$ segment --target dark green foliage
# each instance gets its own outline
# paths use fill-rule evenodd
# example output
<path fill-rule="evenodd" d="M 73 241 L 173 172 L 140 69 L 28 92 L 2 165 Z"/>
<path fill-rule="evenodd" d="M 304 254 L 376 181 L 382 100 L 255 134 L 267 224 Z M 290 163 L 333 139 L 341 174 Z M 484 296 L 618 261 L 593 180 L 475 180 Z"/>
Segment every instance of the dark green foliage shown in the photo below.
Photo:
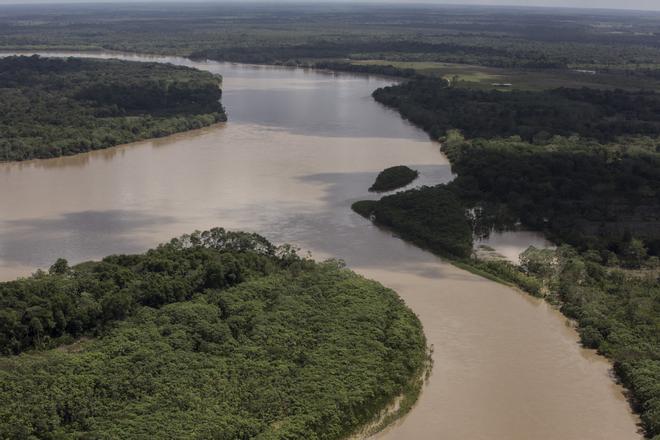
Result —
<path fill-rule="evenodd" d="M 59 259 L 50 269 L 49 274 L 39 273 L 27 279 L 0 284 L 0 350 L 2 354 L 16 354 L 28 349 L 53 347 L 72 338 L 99 333 L 116 320 L 124 318 L 141 306 L 159 307 L 171 303 L 189 300 L 197 293 L 207 289 L 227 288 L 254 277 L 267 275 L 281 266 L 300 264 L 300 260 L 286 248 L 278 249 L 257 235 L 227 232 L 220 229 L 183 237 L 141 255 L 125 256 L 110 256 L 99 262 L 83 264 L 71 269 L 65 260 Z"/>
<path fill-rule="evenodd" d="M 52 59 L 33 56 L 0 58 L 0 160 L 21 160 L 74 154 L 153 137 L 157 137 L 204 126 L 226 119 L 220 100 L 220 79 L 211 74 L 187 68 L 153 63 L 140 63 L 110 60 L 68 59 Z"/>
<path fill-rule="evenodd" d="M 408 167 L 402 165 L 388 168 L 379 173 L 373 185 L 369 189 L 369 191 L 376 192 L 384 192 L 389 191 L 408 185 L 419 176 L 419 172 Z"/>
<path fill-rule="evenodd" d="M 35 351 L 0 358 L 0 437 L 16 439 L 41 438 L 180 438 L 341 439 L 374 416 L 421 373 L 426 361 L 425 341 L 419 321 L 393 291 L 358 276 L 334 262 L 319 264 L 297 257 L 290 247 L 275 247 L 258 235 L 226 232 L 218 229 L 183 237 L 141 255 L 120 255 L 60 270 L 14 282 L 0 284 L 2 345 L 4 352 L 74 342 L 48 351 Z M 97 338 L 73 340 L 83 335 Z"/>
<path fill-rule="evenodd" d="M 351 209 L 355 212 L 362 216 L 366 218 L 371 218 L 375 210 L 378 205 L 379 201 L 375 200 L 364 200 L 355 202 L 351 205 Z"/>
<path fill-rule="evenodd" d="M 443 137 L 449 129 L 460 129 L 468 138 L 521 136 L 524 140 L 541 144 L 555 135 L 569 136 L 575 134 L 605 142 L 612 141 L 621 135 L 660 135 L 660 95 L 647 91 L 634 92 L 621 90 L 573 89 L 565 88 L 535 92 L 514 90 L 503 92 L 495 90 L 488 91 L 449 87 L 447 81 L 441 79 L 425 78 L 376 90 L 373 95 L 376 100 L 399 111 L 402 116 L 423 128 L 435 138 Z"/>
<path fill-rule="evenodd" d="M 651 253 L 657 252 L 653 245 L 660 239 L 660 156 L 655 151 L 658 142 L 645 139 L 629 140 L 629 145 L 621 144 L 604 145 L 575 139 L 556 138 L 544 145 L 533 145 L 516 138 L 448 142 L 443 148 L 452 162 L 452 168 L 459 176 L 449 185 L 461 198 L 486 207 L 486 214 L 504 205 L 506 215 L 533 229 L 544 230 L 557 240 L 574 244 L 583 248 L 608 249 L 618 254 L 634 267 L 645 257 L 643 246 L 630 247 L 630 234 L 644 239 L 650 246 Z"/>
<path fill-rule="evenodd" d="M 491 216 L 491 221 L 502 226 L 520 221 L 527 227 L 548 232 L 552 239 L 586 248 L 606 248 L 624 257 L 626 261 L 640 260 L 639 250 L 630 249 L 627 233 L 644 240 L 652 255 L 660 251 L 660 134 L 660 96 L 650 92 L 638 92 L 560 89 L 541 92 L 489 92 L 448 87 L 445 81 L 425 79 L 377 90 L 374 94 L 376 99 L 399 110 L 402 115 L 436 136 L 445 136 L 443 150 L 451 161 L 453 170 L 458 176 L 449 187 L 471 206 L 483 207 L 482 220 Z M 471 140 L 465 140 L 452 129 L 462 129 Z M 494 225 L 484 221 L 480 229 L 488 230 Z"/>
<path fill-rule="evenodd" d="M 407 191 L 384 197 L 376 202 L 372 201 L 356 202 L 352 208 L 358 213 L 368 218 L 372 218 L 375 223 L 392 229 L 404 238 L 441 255 L 447 255 L 461 258 L 470 256 L 472 251 L 472 229 L 464 207 L 456 196 L 443 185 L 433 187 L 424 187 Z"/>

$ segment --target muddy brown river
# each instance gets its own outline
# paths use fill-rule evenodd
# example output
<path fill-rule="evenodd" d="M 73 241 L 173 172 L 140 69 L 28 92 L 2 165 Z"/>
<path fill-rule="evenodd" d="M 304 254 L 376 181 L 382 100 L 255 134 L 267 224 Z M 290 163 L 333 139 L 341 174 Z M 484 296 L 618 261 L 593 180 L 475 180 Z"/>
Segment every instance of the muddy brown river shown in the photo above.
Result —
<path fill-rule="evenodd" d="M 576 333 L 559 313 L 541 301 L 463 271 L 375 227 L 349 210 L 351 202 L 372 196 L 367 191 L 377 172 L 388 166 L 404 164 L 420 170 L 421 178 L 414 184 L 435 184 L 452 179 L 447 161 L 427 136 L 369 98 L 371 91 L 392 81 L 380 78 L 293 69 L 190 61 L 178 58 L 104 54 L 115 57 L 185 64 L 224 75 L 224 101 L 231 122 L 193 132 L 66 158 L 0 165 L 0 279 L 10 279 L 48 266 L 59 256 L 76 263 L 114 253 L 140 252 L 167 239 L 197 229 L 219 226 L 258 232 L 275 242 L 291 242 L 318 258 L 341 257 L 351 268 L 396 290 L 421 319 L 429 342 L 434 346 L 434 369 L 418 403 L 410 414 L 379 435 L 377 439 L 492 440 L 624 440 L 641 438 L 621 388 L 611 379 L 609 363 L 578 345 Z M 521 247 L 520 238 L 506 241 L 508 253 L 512 242 Z"/>

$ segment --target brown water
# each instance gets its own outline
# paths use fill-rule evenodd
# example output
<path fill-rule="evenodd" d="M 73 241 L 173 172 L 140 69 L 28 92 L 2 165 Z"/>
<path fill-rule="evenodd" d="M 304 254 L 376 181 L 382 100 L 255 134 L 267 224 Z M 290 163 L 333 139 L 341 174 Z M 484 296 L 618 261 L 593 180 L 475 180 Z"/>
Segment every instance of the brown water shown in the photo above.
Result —
<path fill-rule="evenodd" d="M 76 262 L 118 252 L 138 252 L 179 234 L 215 226 L 257 231 L 276 242 L 291 242 L 321 258 L 341 257 L 356 271 L 396 289 L 422 320 L 430 344 L 435 347 L 433 374 L 413 412 L 376 438 L 382 439 L 595 440 L 639 439 L 633 417 L 620 389 L 609 376 L 609 363 L 578 346 L 576 334 L 559 314 L 544 303 L 458 269 L 378 229 L 349 210 L 351 202 L 371 196 L 366 192 L 377 172 L 391 165 L 406 164 L 422 171 L 418 184 L 431 184 L 451 180 L 450 168 L 434 142 L 370 98 L 370 91 L 389 82 L 383 79 L 291 69 L 212 63 L 197 63 L 175 58 L 155 59 L 193 66 L 224 74 L 225 98 L 231 122 L 194 132 L 68 158 L 0 165 L 0 277 L 8 279 L 51 264 L 59 255 Z M 123 56 L 141 61 L 154 57 Z"/>

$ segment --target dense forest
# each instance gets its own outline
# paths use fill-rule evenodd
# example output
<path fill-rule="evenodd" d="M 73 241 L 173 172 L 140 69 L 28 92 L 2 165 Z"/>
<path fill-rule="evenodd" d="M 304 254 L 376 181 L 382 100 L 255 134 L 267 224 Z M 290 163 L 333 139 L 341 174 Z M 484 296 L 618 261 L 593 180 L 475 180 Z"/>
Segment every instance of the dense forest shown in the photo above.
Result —
<path fill-rule="evenodd" d="M 530 142 L 543 143 L 555 135 L 570 136 L 575 134 L 585 138 L 592 138 L 604 142 L 610 142 L 621 136 L 630 135 L 660 135 L 660 95 L 651 91 L 634 91 L 561 88 L 541 91 L 522 91 L 474 90 L 450 86 L 446 80 L 434 78 L 423 78 L 376 90 L 373 95 L 377 101 L 396 109 L 407 119 L 426 130 L 434 139 L 444 136 L 449 129 L 460 129 L 467 138 L 486 137 L 506 137 L 517 135 Z"/>
<path fill-rule="evenodd" d="M 373 96 L 380 102 L 396 109 L 405 117 L 426 130 L 434 137 L 442 137 L 444 150 L 457 177 L 449 186 L 469 208 L 477 207 L 486 231 L 496 225 L 509 226 L 519 222 L 530 228 L 547 232 L 554 240 L 586 248 L 610 251 L 622 256 L 632 237 L 644 239 L 646 248 L 653 255 L 660 254 L 660 135 L 660 95 L 650 92 L 609 91 L 590 89 L 559 89 L 540 92 L 511 91 L 507 92 L 470 90 L 452 87 L 444 80 L 420 79 L 376 90 Z"/>
<path fill-rule="evenodd" d="M 469 219 L 466 215 L 465 209 L 458 198 L 443 186 L 439 185 L 435 187 L 425 187 L 409 190 L 384 197 L 378 201 L 363 201 L 357 202 L 352 206 L 353 210 L 367 218 L 371 218 L 375 223 L 392 229 L 404 238 L 414 242 L 419 245 L 434 251 L 441 255 L 464 258 L 470 256 L 472 252 L 472 231 Z"/>
<path fill-rule="evenodd" d="M 613 252 L 623 259 L 632 237 L 643 239 L 648 252 L 660 256 L 660 155 L 656 151 L 660 144 L 657 140 L 640 138 L 626 143 L 604 144 L 573 138 L 554 137 L 543 146 L 524 142 L 520 137 L 466 140 L 454 132 L 443 146 L 457 176 L 449 186 L 470 207 L 480 207 L 485 230 L 495 225 L 507 226 L 519 221 L 528 228 L 545 231 L 556 241 L 573 244 L 580 248 Z"/>
<path fill-rule="evenodd" d="M 21 160 L 69 155 L 206 126 L 227 119 L 221 104 L 220 78 L 211 74 L 188 68 L 152 63 L 142 63 L 108 60 L 42 58 L 37 56 L 25 57 L 7 57 L 0 60 L 0 160 Z"/>
<path fill-rule="evenodd" d="M 35 48 L 106 49 L 148 53 L 173 54 L 230 61 L 303 64 L 318 62 L 344 63 L 348 60 L 425 61 L 492 66 L 504 68 L 553 70 L 589 69 L 626 75 L 657 77 L 660 60 L 660 21 L 657 16 L 631 11 L 624 14 L 610 11 L 566 10 L 546 10 L 530 8 L 477 8 L 466 6 L 420 5 L 379 5 L 357 4 L 339 6 L 330 4 L 276 5 L 241 3 L 198 3 L 194 5 L 107 5 L 101 4 L 42 6 L 36 9 L 25 5 L 4 6 L 0 18 L 0 49 Z"/>
<path fill-rule="evenodd" d="M 382 171 L 378 174 L 374 183 L 369 189 L 369 191 L 376 192 L 384 192 L 393 190 L 407 185 L 414 181 L 419 176 L 419 172 L 408 167 L 402 165 L 388 168 Z"/>
<path fill-rule="evenodd" d="M 318 263 L 300 257 L 288 246 L 276 247 L 257 234 L 235 233 L 216 229 L 179 238 L 140 255 L 117 255 L 71 267 L 63 260 L 58 260 L 47 273 L 39 272 L 28 278 L 0 284 L 0 384 L 0 437 L 15 439 L 42 438 L 182 438 L 339 439 L 371 419 L 395 397 L 403 393 L 414 401 L 427 360 L 425 341 L 420 322 L 394 292 L 350 272 L 337 262 Z"/>

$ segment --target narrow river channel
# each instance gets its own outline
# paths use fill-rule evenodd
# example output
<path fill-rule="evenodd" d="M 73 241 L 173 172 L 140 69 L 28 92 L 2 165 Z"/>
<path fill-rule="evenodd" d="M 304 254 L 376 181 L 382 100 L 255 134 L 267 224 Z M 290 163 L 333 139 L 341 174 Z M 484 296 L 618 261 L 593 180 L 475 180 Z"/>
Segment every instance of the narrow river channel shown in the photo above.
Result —
<path fill-rule="evenodd" d="M 353 269 L 396 290 L 422 320 L 429 343 L 434 346 L 434 369 L 418 403 L 409 415 L 376 437 L 380 439 L 489 440 L 624 440 L 641 438 L 621 388 L 612 381 L 607 361 L 578 346 L 576 334 L 560 314 L 541 301 L 463 271 L 380 230 L 350 211 L 352 201 L 371 197 L 367 191 L 377 172 L 388 166 L 406 164 L 422 172 L 417 184 L 432 184 L 449 181 L 452 176 L 447 161 L 427 136 L 372 100 L 371 91 L 392 81 L 380 78 L 294 69 L 191 61 L 179 58 L 102 54 L 107 57 L 177 63 L 224 75 L 224 99 L 230 122 L 197 131 L 66 158 L 0 165 L 0 278 L 6 280 L 46 267 L 61 256 L 74 263 L 114 253 L 139 252 L 177 235 L 216 226 L 259 232 L 273 241 L 293 243 L 318 258 L 341 257 Z"/>

